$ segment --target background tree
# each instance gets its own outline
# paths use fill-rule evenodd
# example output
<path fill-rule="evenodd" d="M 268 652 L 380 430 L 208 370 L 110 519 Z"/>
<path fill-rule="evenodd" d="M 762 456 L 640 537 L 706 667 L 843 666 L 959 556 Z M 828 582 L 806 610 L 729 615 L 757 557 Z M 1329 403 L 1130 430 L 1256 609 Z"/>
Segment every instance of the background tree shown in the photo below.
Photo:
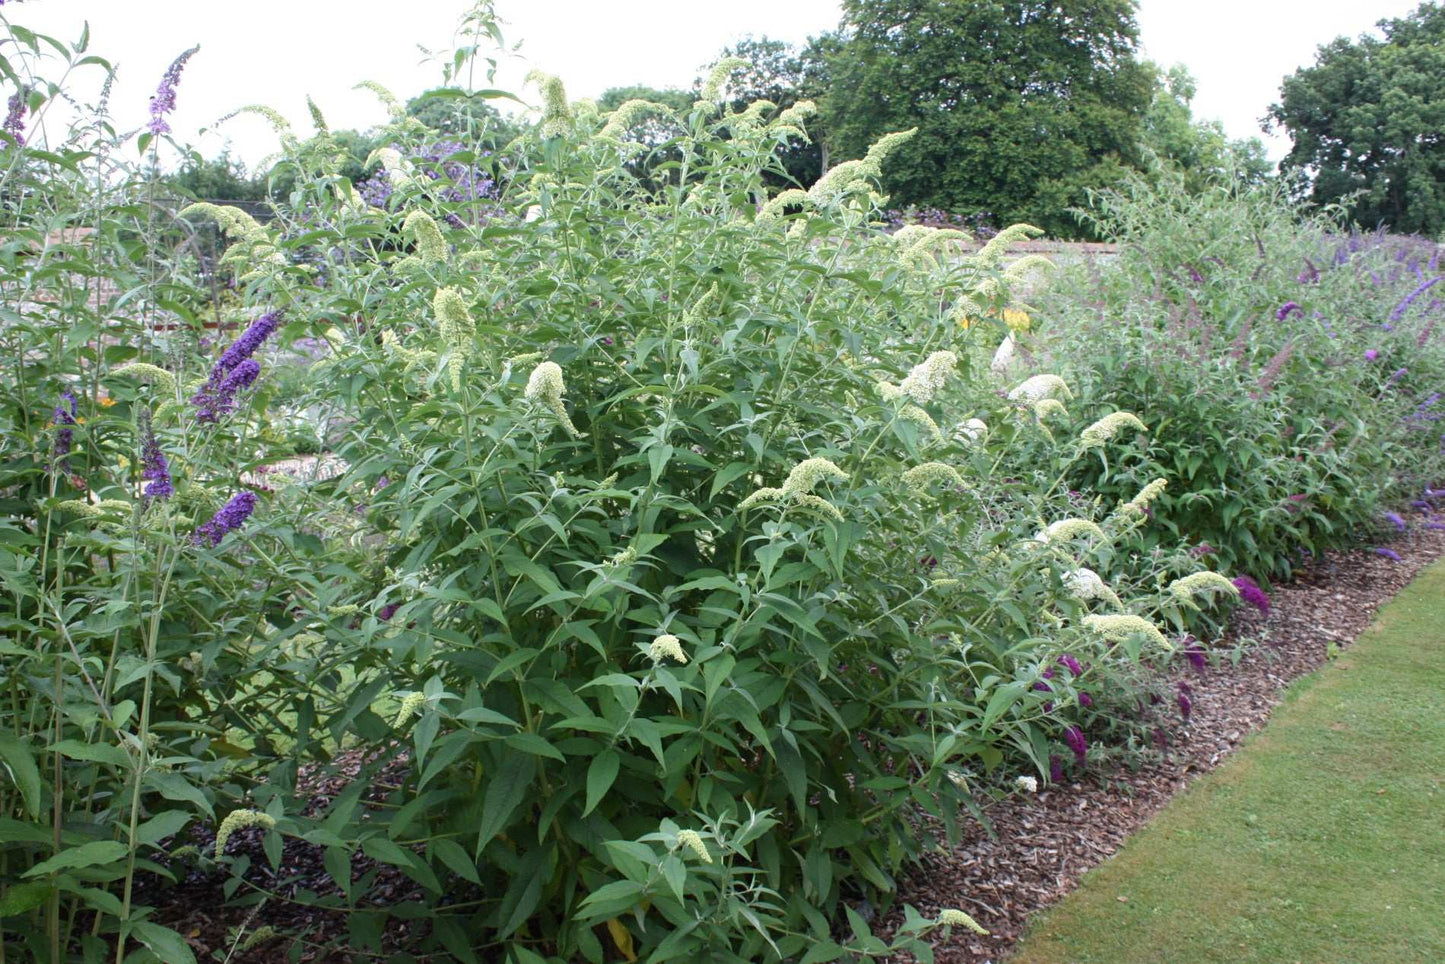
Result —
<path fill-rule="evenodd" d="M 889 131 L 918 127 L 920 134 L 891 157 L 884 185 L 897 205 L 936 206 L 959 212 L 990 210 L 1004 223 L 1026 219 L 1059 236 L 1080 232 L 1066 209 L 1083 201 L 1085 189 L 1113 183 L 1127 167 L 1139 164 L 1141 125 L 1152 96 L 1153 70 L 1135 58 L 1138 36 L 1133 0 L 845 0 L 841 42 L 829 60 L 831 87 L 823 102 L 823 125 L 839 157 L 859 157 L 874 138 Z"/>
<path fill-rule="evenodd" d="M 1281 166 L 1306 173 L 1310 180 L 1305 196 L 1318 204 L 1345 202 L 1353 218 L 1366 225 L 1384 224 L 1398 231 L 1438 235 L 1445 227 L 1445 51 L 1445 9 L 1430 1 L 1405 18 L 1379 21 L 1384 38 L 1365 35 L 1354 41 L 1341 37 L 1319 49 L 1314 66 L 1302 68 L 1284 80 L 1280 101 L 1271 107 L 1268 120 L 1287 129 L 1294 145 Z"/>
<path fill-rule="evenodd" d="M 1201 121 L 1194 118 L 1191 105 L 1198 86 L 1185 66 L 1177 64 L 1167 71 L 1157 68 L 1156 83 L 1153 99 L 1143 121 L 1142 142 L 1147 153 L 1183 172 L 1186 190 L 1193 194 L 1205 189 L 1213 180 L 1226 175 L 1257 184 L 1269 176 L 1272 168 L 1260 138 L 1230 139 L 1219 120 Z"/>
<path fill-rule="evenodd" d="M 227 146 L 219 156 L 208 159 L 193 151 L 187 154 L 179 169 L 165 176 L 165 182 L 169 189 L 184 197 L 197 199 L 254 202 L 262 201 L 267 196 L 264 178 L 250 176 L 245 166 L 239 159 L 232 157 Z"/>

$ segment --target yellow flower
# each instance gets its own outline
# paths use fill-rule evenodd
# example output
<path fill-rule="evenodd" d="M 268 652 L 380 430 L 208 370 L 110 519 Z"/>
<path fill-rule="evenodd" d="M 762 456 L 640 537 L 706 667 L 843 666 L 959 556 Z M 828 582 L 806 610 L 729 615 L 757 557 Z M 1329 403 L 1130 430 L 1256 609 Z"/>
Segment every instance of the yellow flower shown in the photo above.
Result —
<path fill-rule="evenodd" d="M 1018 309 L 1008 308 L 1003 311 L 1003 321 L 1014 334 L 1026 333 L 1031 330 L 1031 319 L 1028 313 Z"/>
<path fill-rule="evenodd" d="M 108 396 L 102 396 L 99 400 L 99 405 L 103 408 L 110 408 L 116 404 L 115 399 Z"/>

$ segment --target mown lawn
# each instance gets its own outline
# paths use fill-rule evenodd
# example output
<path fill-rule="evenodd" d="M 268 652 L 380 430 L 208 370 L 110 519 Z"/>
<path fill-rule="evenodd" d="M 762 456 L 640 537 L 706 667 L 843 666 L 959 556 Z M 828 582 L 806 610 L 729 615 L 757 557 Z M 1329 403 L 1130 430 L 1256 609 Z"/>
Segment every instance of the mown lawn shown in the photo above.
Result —
<path fill-rule="evenodd" d="M 1338 660 L 1297 685 L 1266 728 L 1233 759 L 1174 802 L 1114 858 L 1086 876 L 1080 889 L 1035 924 L 1011 964 L 1291 964 L 1445 963 L 1445 563 L 1436 563 L 1382 611 L 1376 623 Z"/>

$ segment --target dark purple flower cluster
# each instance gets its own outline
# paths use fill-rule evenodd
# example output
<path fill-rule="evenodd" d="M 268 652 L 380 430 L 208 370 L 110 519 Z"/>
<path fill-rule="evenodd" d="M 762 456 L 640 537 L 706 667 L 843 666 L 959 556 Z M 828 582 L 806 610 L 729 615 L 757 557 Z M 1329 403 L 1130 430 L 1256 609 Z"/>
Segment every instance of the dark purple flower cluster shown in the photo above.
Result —
<path fill-rule="evenodd" d="M 9 98 L 7 114 L 3 124 L 3 130 L 14 138 L 17 146 L 24 146 L 26 142 L 24 137 L 25 123 L 25 118 L 28 108 L 28 91 L 23 87 Z"/>
<path fill-rule="evenodd" d="M 198 528 L 191 539 L 197 544 L 205 544 L 211 547 L 218 545 L 226 534 L 240 528 L 247 520 L 255 509 L 257 498 L 254 492 L 242 491 L 233 496 L 209 521 Z"/>
<path fill-rule="evenodd" d="M 1204 672 L 1207 667 L 1206 651 L 1201 643 L 1191 636 L 1188 643 L 1184 648 L 1184 654 L 1194 669 L 1198 672 Z"/>
<path fill-rule="evenodd" d="M 1073 752 L 1077 763 L 1082 766 L 1086 759 L 1088 743 L 1081 729 L 1076 726 L 1069 726 L 1064 733 L 1065 741 Z"/>
<path fill-rule="evenodd" d="M 182 70 L 189 58 L 198 51 L 199 45 L 185 51 L 175 59 L 164 74 L 155 94 L 150 101 L 150 111 L 151 119 L 147 126 L 151 134 L 158 135 L 170 133 L 171 129 L 165 118 L 176 107 L 176 89 Z"/>
<path fill-rule="evenodd" d="M 167 460 L 159 445 L 147 413 L 143 418 L 141 429 L 142 439 L 142 479 L 147 481 L 142 493 L 145 499 L 162 501 L 169 498 L 174 494 L 174 490 Z"/>
<path fill-rule="evenodd" d="M 1092 707 L 1093 703 L 1092 697 L 1087 693 L 1080 692 L 1078 696 L 1079 705 L 1084 708 L 1088 708 Z"/>
<path fill-rule="evenodd" d="M 1391 549 L 1382 547 L 1378 547 L 1372 550 L 1376 554 L 1396 562 L 1402 561 L 1398 553 Z"/>
<path fill-rule="evenodd" d="M 1408 524 L 1404 518 L 1397 513 L 1393 512 L 1384 512 L 1383 517 L 1392 524 L 1401 532 L 1407 531 Z"/>
<path fill-rule="evenodd" d="M 1066 667 L 1074 677 L 1082 675 L 1083 669 L 1081 665 L 1073 655 L 1069 654 L 1064 654 L 1058 657 L 1058 663 Z"/>
<path fill-rule="evenodd" d="M 1267 616 L 1270 609 L 1270 601 L 1267 595 L 1252 578 L 1246 575 L 1236 576 L 1231 582 L 1239 591 L 1242 600 L 1255 608 L 1263 615 Z"/>
<path fill-rule="evenodd" d="M 260 365 L 250 357 L 279 326 L 281 314 L 278 310 L 260 316 L 221 355 L 206 382 L 190 400 L 197 406 L 196 419 L 201 422 L 216 422 L 225 414 L 234 409 L 236 396 L 241 389 L 249 387 L 260 373 Z"/>
<path fill-rule="evenodd" d="M 1181 716 L 1186 722 L 1190 719 L 1192 712 L 1192 701 L 1190 697 L 1191 690 L 1187 683 L 1179 681 L 1176 696 L 1176 700 Z"/>
<path fill-rule="evenodd" d="M 1283 322 L 1290 314 L 1295 313 L 1303 314 L 1303 309 L 1299 304 L 1293 301 L 1288 301 L 1276 311 L 1276 319 Z"/>
<path fill-rule="evenodd" d="M 1318 270 L 1309 258 L 1304 259 L 1306 267 L 1297 278 L 1298 282 L 1304 284 L 1318 283 L 1320 275 Z"/>
<path fill-rule="evenodd" d="M 68 457 L 73 445 L 73 430 L 70 426 L 77 424 L 76 420 L 77 408 L 77 399 L 73 392 L 66 390 L 61 394 L 61 402 L 54 410 L 52 420 L 59 429 L 56 434 L 53 453 L 57 464 L 65 471 L 69 471 Z"/>
<path fill-rule="evenodd" d="M 1064 777 L 1063 767 L 1061 758 L 1057 755 L 1051 755 L 1049 759 L 1050 781 L 1056 784 L 1062 782 Z"/>

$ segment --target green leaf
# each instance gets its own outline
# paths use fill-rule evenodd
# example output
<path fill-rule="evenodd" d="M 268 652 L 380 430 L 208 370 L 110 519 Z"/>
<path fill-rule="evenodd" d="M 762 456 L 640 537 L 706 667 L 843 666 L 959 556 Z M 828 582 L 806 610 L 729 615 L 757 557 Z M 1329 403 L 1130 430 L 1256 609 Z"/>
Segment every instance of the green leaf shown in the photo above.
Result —
<path fill-rule="evenodd" d="M 136 921 L 129 924 L 131 936 L 142 943 L 167 964 L 196 964 L 196 960 L 190 946 L 180 934 L 171 929 L 149 921 Z"/>
<path fill-rule="evenodd" d="M 109 864 L 126 856 L 129 851 L 125 845 L 116 841 L 105 840 L 91 842 L 65 850 L 25 871 L 21 876 L 30 877 L 39 876 L 61 870 Z"/>
<path fill-rule="evenodd" d="M 17 916 L 42 905 L 52 892 L 52 884 L 40 880 L 8 884 L 0 896 L 0 918 Z"/>
<path fill-rule="evenodd" d="M 455 874 L 475 884 L 480 884 L 480 878 L 477 871 L 476 861 L 452 838 L 436 838 L 431 843 L 432 852 Z"/>
<path fill-rule="evenodd" d="M 620 756 L 614 749 L 607 749 L 598 754 L 592 761 L 588 768 L 586 802 L 582 816 L 589 814 L 605 796 L 617 777 L 620 764 Z"/>
<path fill-rule="evenodd" d="M 0 731 L 0 759 L 17 789 L 25 808 L 32 817 L 39 817 L 41 804 L 41 781 L 38 769 L 29 747 L 11 733 Z"/>
<path fill-rule="evenodd" d="M 478 859 L 486 845 L 505 827 L 516 808 L 526 796 L 536 770 L 536 763 L 533 757 L 523 754 L 507 754 L 488 782 L 484 795 L 481 820 L 479 824 L 475 854 Z"/>

